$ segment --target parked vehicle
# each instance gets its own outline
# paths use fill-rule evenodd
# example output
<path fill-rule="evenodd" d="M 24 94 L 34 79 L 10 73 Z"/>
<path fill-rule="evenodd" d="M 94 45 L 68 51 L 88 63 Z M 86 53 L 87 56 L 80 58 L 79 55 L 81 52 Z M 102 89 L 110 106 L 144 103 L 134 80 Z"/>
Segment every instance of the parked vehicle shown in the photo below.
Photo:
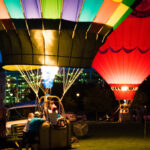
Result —
<path fill-rule="evenodd" d="M 87 116 L 85 114 L 81 113 L 80 113 L 76 115 L 77 119 L 78 120 L 87 121 Z"/>
<path fill-rule="evenodd" d="M 75 113 L 71 112 L 67 113 L 66 114 L 66 118 L 72 122 L 76 121 L 77 119 L 77 117 Z"/>
<path fill-rule="evenodd" d="M 72 122 L 81 120 L 86 121 L 87 120 L 87 116 L 86 115 L 82 113 L 78 113 L 76 114 L 72 112 L 68 112 L 70 113 L 66 113 L 66 118 L 70 120 Z"/>
<path fill-rule="evenodd" d="M 26 123 L 27 122 L 28 114 L 32 112 L 34 113 L 37 107 L 37 105 L 33 104 L 32 105 L 28 104 L 27 105 L 19 106 L 12 107 L 8 109 L 7 114 L 6 130 L 7 140 L 8 141 L 16 143 L 16 142 L 18 143 L 22 142 L 23 136 L 23 130 Z"/>

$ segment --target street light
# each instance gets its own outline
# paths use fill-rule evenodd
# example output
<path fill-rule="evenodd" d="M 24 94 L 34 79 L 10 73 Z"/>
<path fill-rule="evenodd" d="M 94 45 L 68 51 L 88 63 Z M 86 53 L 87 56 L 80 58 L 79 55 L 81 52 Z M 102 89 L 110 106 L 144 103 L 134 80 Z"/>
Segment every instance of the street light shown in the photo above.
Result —
<path fill-rule="evenodd" d="M 76 93 L 76 97 L 79 97 L 80 95 L 80 93 Z"/>
<path fill-rule="evenodd" d="M 146 113 L 144 113 L 144 116 L 143 117 L 144 117 L 144 138 L 146 138 L 147 126 L 146 126 L 146 119 L 147 119 Z M 146 105 L 144 105 L 144 112 L 146 112 Z M 145 117 L 144 116 L 145 116 Z"/>

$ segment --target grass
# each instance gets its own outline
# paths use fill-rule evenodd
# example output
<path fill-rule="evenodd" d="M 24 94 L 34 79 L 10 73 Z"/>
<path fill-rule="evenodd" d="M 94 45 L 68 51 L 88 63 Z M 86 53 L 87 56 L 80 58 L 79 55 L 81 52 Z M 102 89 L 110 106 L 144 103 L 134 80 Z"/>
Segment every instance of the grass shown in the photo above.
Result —
<path fill-rule="evenodd" d="M 95 138 L 81 139 L 79 143 L 73 144 L 73 148 L 79 150 L 150 150 L 150 138 L 146 139 L 142 138 L 121 137 L 115 138 L 110 137 L 112 138 Z"/>
<path fill-rule="evenodd" d="M 143 124 L 135 123 L 117 124 L 119 123 L 101 123 L 97 124 L 93 123 L 94 124 L 89 124 L 89 132 L 87 136 L 88 137 L 82 138 L 79 141 L 79 143 L 75 143 L 72 145 L 73 149 L 80 150 L 150 150 L 150 134 L 149 129 L 150 127 L 148 123 L 147 128 L 147 136 L 148 137 L 144 138 L 144 134 Z"/>

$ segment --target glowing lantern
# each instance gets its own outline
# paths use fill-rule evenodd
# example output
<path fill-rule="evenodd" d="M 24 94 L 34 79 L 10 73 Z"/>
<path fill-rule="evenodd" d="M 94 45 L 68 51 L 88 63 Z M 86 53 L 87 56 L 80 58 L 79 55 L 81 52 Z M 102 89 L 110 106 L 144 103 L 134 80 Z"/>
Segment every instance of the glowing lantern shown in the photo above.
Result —
<path fill-rule="evenodd" d="M 105 44 L 101 47 L 100 48 L 94 60 L 92 65 L 95 70 L 100 74 L 111 87 L 112 91 L 113 90 L 117 100 L 133 100 L 136 91 L 137 91 L 138 87 L 143 81 L 150 73 L 150 42 L 149 38 L 150 30 L 149 26 L 150 24 L 150 18 L 146 13 L 142 15 L 144 17 L 134 17 L 135 13 L 135 12 L 131 15 L 112 33 L 107 40 Z"/>
<path fill-rule="evenodd" d="M 3 63 L 5 65 L 4 69 L 15 70 L 15 67 L 9 65 L 46 65 L 53 66 L 76 67 L 91 67 L 91 63 L 100 45 L 103 44 L 106 38 L 110 33 L 113 30 L 130 14 L 135 6 L 135 4 L 138 0 L 69 0 L 0 0 L 0 47 L 2 51 Z"/>

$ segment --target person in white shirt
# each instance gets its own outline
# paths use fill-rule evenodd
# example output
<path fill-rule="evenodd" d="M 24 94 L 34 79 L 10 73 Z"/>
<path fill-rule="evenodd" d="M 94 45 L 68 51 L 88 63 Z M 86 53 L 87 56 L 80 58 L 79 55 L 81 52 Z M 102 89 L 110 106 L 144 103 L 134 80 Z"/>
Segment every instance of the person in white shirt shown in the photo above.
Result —
<path fill-rule="evenodd" d="M 52 100 L 50 103 L 50 109 L 48 109 L 48 117 L 51 124 L 51 125 L 56 126 L 57 125 L 58 113 L 57 107 Z"/>

